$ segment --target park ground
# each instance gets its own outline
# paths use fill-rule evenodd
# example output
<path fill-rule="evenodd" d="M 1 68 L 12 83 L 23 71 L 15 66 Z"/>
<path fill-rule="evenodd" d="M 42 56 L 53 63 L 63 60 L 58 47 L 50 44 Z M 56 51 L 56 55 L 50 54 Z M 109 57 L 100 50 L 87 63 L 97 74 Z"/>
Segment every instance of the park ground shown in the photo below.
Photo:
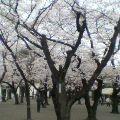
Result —
<path fill-rule="evenodd" d="M 11 100 L 8 101 L 4 103 L 0 103 L 0 120 L 26 120 L 26 108 L 25 103 L 23 104 L 18 105 L 14 105 L 13 101 L 9 101 Z M 51 100 L 49 100 L 50 105 L 45 108 L 41 108 L 41 112 L 39 113 L 36 112 L 36 102 L 35 100 L 31 100 L 31 106 L 32 116 L 32 120 L 56 120 L 56 117 L 54 111 L 53 105 Z M 112 114 L 110 113 L 111 109 L 111 107 L 107 107 L 106 105 L 99 105 L 98 107 L 97 116 L 98 120 L 120 120 L 120 114 Z M 78 105 L 77 103 L 72 107 L 71 114 L 71 120 L 85 120 L 86 116 L 87 118 L 87 113 L 84 103 L 81 104 L 83 105 Z M 120 110 L 120 105 L 119 107 L 119 112 Z"/>

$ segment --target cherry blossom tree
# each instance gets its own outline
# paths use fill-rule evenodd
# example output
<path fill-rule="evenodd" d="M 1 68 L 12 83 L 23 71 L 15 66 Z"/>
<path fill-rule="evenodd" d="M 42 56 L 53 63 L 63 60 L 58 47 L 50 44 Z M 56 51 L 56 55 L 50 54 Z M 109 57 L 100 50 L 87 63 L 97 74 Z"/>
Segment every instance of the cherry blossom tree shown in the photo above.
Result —
<path fill-rule="evenodd" d="M 112 12 L 109 7 L 106 12 L 104 9 L 109 4 L 100 4 L 99 3 L 100 7 L 93 3 L 89 5 L 85 4 L 81 7 L 82 2 L 72 1 L 62 0 L 64 1 L 57 0 L 49 1 L 30 1 L 27 3 L 23 3 L 23 1 L 12 1 L 6 2 L 2 1 L 1 7 L 6 10 L 3 12 L 1 12 L 1 16 L 5 18 L 8 22 L 12 24 L 15 33 L 21 43 L 25 43 L 26 47 L 31 50 L 30 44 L 40 50 L 34 50 L 42 59 L 46 61 L 50 69 L 53 87 L 52 92 L 52 98 L 57 118 L 57 120 L 70 120 L 70 111 L 72 106 L 81 96 L 85 96 L 86 102 L 85 102 L 88 112 L 88 120 L 96 120 L 96 113 L 99 95 L 101 88 L 101 82 L 98 78 L 100 74 L 103 69 L 107 64 L 111 57 L 114 52 L 114 49 L 119 36 L 120 30 L 120 22 L 119 15 L 116 11 Z M 72 94 L 66 90 L 66 84 L 69 80 L 67 76 L 76 74 L 75 70 L 73 70 L 77 68 L 81 72 L 77 72 L 83 77 L 79 77 L 81 85 L 79 89 Z M 5 46 L 9 51 L 11 53 L 17 68 L 24 80 L 27 88 L 28 86 L 28 81 L 25 76 L 17 61 L 16 57 L 11 49 L 6 42 L 3 36 L 1 34 L 0 39 Z M 96 79 L 98 82 L 98 89 L 95 90 L 97 97 L 92 107 L 89 102 L 88 94 Z M 74 61 L 77 57 L 77 66 L 75 66 Z M 90 62 L 89 67 L 84 64 Z M 90 5 L 94 8 L 92 10 Z M 37 52 L 41 50 L 43 52 Z M 105 31 L 109 28 L 110 30 Z"/>

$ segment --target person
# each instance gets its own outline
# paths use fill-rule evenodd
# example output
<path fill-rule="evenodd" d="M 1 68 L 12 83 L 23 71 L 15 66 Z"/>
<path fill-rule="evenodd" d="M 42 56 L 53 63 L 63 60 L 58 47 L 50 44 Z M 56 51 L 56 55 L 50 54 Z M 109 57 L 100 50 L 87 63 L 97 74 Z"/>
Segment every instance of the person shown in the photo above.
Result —
<path fill-rule="evenodd" d="M 42 108 L 46 108 L 45 97 L 45 90 L 43 89 L 42 88 L 40 93 L 41 95 L 41 102 Z"/>
<path fill-rule="evenodd" d="M 81 105 L 81 100 L 79 98 L 78 103 L 79 104 Z"/>
<path fill-rule="evenodd" d="M 37 112 L 40 112 L 41 98 L 40 91 L 37 91 L 36 96 L 37 108 Z"/>
<path fill-rule="evenodd" d="M 2 97 L 0 98 L 2 98 L 2 102 L 6 102 L 6 90 L 7 89 L 3 88 L 2 87 L 1 92 Z"/>
<path fill-rule="evenodd" d="M 108 98 L 107 96 L 106 101 L 107 106 L 110 106 L 111 101 L 109 97 Z"/>
<path fill-rule="evenodd" d="M 43 89 L 39 88 L 36 93 L 36 97 L 37 107 L 37 112 L 40 112 L 41 105 L 43 107 L 41 108 L 46 108 L 44 97 L 44 94 Z"/>
<path fill-rule="evenodd" d="M 102 106 L 104 102 L 104 100 L 102 94 L 99 99 L 99 102 Z"/>

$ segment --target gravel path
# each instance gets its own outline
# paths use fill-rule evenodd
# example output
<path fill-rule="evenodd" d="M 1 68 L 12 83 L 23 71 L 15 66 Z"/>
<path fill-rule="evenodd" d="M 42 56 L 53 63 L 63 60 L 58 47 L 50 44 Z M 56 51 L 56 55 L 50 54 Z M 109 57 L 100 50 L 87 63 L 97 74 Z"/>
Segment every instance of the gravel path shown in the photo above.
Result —
<path fill-rule="evenodd" d="M 7 103 L 0 103 L 0 120 L 27 120 L 25 119 L 26 117 L 26 108 L 25 104 L 16 105 L 15 106 L 13 102 L 9 101 L 5 102 Z M 36 110 L 36 104 L 35 100 L 32 100 L 31 102 L 32 116 L 32 120 L 56 120 L 56 117 L 54 111 L 53 105 L 51 101 L 50 100 L 50 105 L 46 108 L 42 108 L 40 113 L 37 113 Z M 97 113 L 97 116 L 98 120 L 120 120 L 120 114 L 112 114 L 110 113 L 111 109 L 111 107 L 107 107 L 106 105 L 100 106 L 102 105 L 99 105 Z M 71 120 L 84 120 L 86 118 L 87 114 L 84 104 L 80 105 L 76 104 L 72 107 L 71 114 Z M 119 107 L 120 109 L 120 106 Z"/>

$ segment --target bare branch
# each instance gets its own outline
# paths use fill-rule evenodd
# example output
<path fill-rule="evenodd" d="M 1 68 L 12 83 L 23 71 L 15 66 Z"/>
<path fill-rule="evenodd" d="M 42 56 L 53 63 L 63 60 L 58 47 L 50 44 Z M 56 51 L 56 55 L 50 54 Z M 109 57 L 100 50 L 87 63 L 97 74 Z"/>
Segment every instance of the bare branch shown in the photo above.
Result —
<path fill-rule="evenodd" d="M 47 43 L 46 36 L 43 35 L 42 40 L 41 38 L 41 43 L 43 50 L 44 53 L 48 63 L 49 67 L 51 71 L 56 77 L 57 79 L 58 75 L 58 71 L 55 67 L 54 65 L 54 61 L 52 59 L 50 55 L 50 53 Z"/>
<path fill-rule="evenodd" d="M 64 67 L 63 68 L 64 72 L 64 76 L 66 74 L 67 70 L 68 69 L 71 62 L 71 59 L 75 53 L 81 43 L 81 40 L 83 36 L 84 31 L 86 27 L 86 21 L 85 16 L 83 22 L 82 21 L 82 25 L 80 25 L 79 21 L 81 14 L 83 18 L 83 16 L 81 12 L 78 12 L 73 9 L 75 8 L 72 8 L 75 12 L 76 14 L 76 24 L 77 30 L 79 33 L 79 35 L 76 43 L 72 49 L 73 50 L 67 51 L 67 56 Z"/>
<path fill-rule="evenodd" d="M 93 49 L 92 52 L 92 56 L 99 67 L 100 63 L 99 60 L 95 57 L 96 55 L 97 54 L 93 51 L 94 49 L 93 41 L 91 36 L 87 25 L 86 24 L 86 29 L 88 36 L 90 40 L 91 48 Z"/>
<path fill-rule="evenodd" d="M 43 13 L 49 9 L 51 9 L 51 8 L 57 1 L 58 0 L 54 0 L 53 2 L 52 0 L 52 3 L 46 7 L 39 10 L 38 15 L 36 17 L 32 26 L 33 29 L 34 27 L 37 23 L 38 20 Z"/>
<path fill-rule="evenodd" d="M 27 80 L 23 71 L 20 67 L 17 61 L 16 56 L 17 55 L 14 55 L 13 51 L 11 49 L 7 44 L 7 43 L 4 39 L 2 35 L 0 35 L 0 40 L 4 45 L 9 52 L 10 52 L 14 62 L 20 74 L 25 82 L 26 85 L 27 81 Z"/>
<path fill-rule="evenodd" d="M 30 47 L 26 41 L 27 40 L 23 40 L 25 39 L 24 36 L 19 36 L 24 42 L 27 48 L 27 49 L 32 50 L 32 48 Z M 33 53 L 40 57 L 44 57 L 38 53 L 34 51 L 33 52 Z"/>
<path fill-rule="evenodd" d="M 100 64 L 96 69 L 89 81 L 89 85 L 88 89 L 90 89 L 93 84 L 95 80 L 96 78 L 97 80 L 97 78 L 100 74 L 102 70 L 106 65 L 112 55 L 113 55 L 116 42 L 116 40 L 118 36 L 118 35 L 120 32 L 120 18 L 119 20 L 116 27 L 114 28 L 114 32 L 113 36 L 110 40 L 111 42 L 109 48 L 109 49 L 105 57 L 104 56 L 104 60 L 103 58 Z"/>

